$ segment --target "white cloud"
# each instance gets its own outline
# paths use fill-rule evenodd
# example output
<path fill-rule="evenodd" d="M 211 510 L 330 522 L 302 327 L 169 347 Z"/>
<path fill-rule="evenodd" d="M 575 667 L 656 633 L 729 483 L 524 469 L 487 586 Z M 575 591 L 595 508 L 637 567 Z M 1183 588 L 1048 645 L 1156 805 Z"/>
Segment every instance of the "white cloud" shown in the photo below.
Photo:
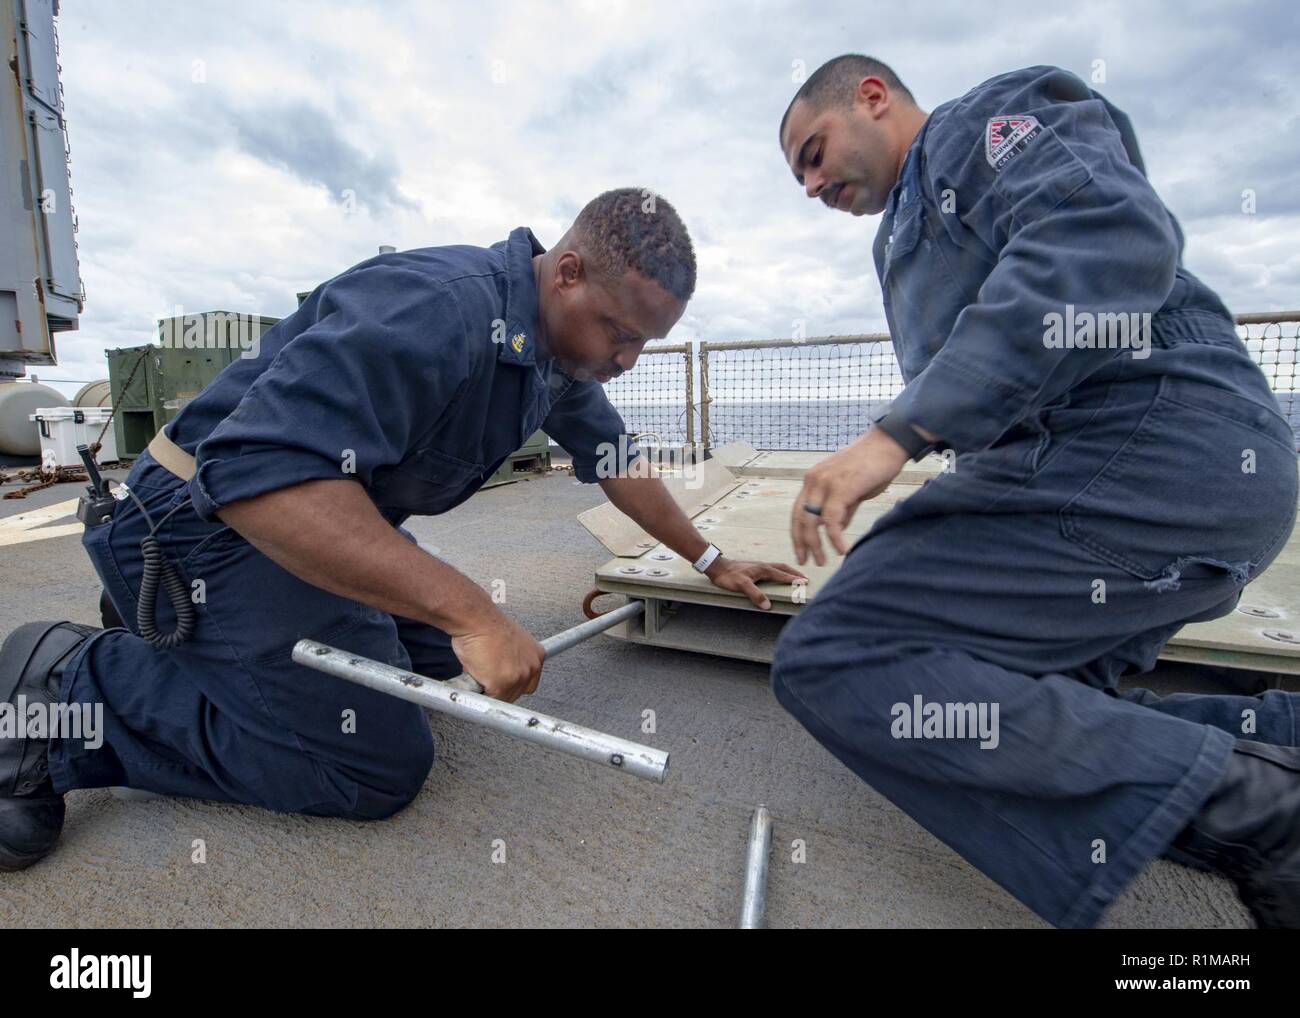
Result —
<path fill-rule="evenodd" d="M 781 160 L 774 136 L 800 60 L 810 70 L 841 51 L 866 52 L 890 62 L 929 109 L 994 74 L 1031 63 L 1057 63 L 1088 78 L 1095 60 L 1105 60 L 1104 94 L 1133 117 L 1153 181 L 1180 218 L 1188 238 L 1187 261 L 1237 312 L 1295 305 L 1300 265 L 1292 240 L 1299 208 L 1292 182 L 1297 93 L 1281 38 L 1289 8 L 1270 2 L 1232 11 L 1211 3 L 1080 4 L 1065 12 L 1026 1 L 987 9 L 958 2 L 899 5 L 612 3 L 218 3 L 169 6 L 139 1 L 113 4 L 64 3 L 59 29 L 87 307 L 80 332 L 60 337 L 61 367 L 41 375 L 91 379 L 104 375 L 103 349 L 152 340 L 155 317 L 176 305 L 285 315 L 297 305 L 293 295 L 374 254 L 378 245 L 489 244 L 523 223 L 552 243 L 584 201 L 610 186 L 651 186 L 679 208 L 698 243 L 701 271 L 697 297 L 672 338 L 730 339 L 783 337 L 802 318 L 808 335 L 880 330 L 884 319 L 870 254 L 875 221 L 834 214 L 805 199 Z M 1240 190 L 1257 189 L 1259 213 L 1240 214 Z"/>

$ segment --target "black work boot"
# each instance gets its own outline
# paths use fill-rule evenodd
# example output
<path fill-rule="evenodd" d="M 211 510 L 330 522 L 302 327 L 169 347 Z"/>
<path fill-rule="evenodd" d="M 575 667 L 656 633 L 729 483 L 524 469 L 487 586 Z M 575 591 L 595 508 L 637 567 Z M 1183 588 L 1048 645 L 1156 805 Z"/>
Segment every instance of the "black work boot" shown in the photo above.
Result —
<path fill-rule="evenodd" d="M 1238 739 L 1223 775 L 1205 805 L 1174 841 L 1174 848 L 1212 870 L 1234 879 L 1239 895 L 1260 928 L 1300 928 L 1300 749 Z"/>
<path fill-rule="evenodd" d="M 25 697 L 26 707 L 36 704 L 43 708 L 58 701 L 64 668 L 76 649 L 99 629 L 67 622 L 36 622 L 17 627 L 0 646 L 0 709 L 12 713 L 17 732 L 0 738 L 0 871 L 21 870 L 49 853 L 62 829 L 65 809 L 62 795 L 55 792 L 48 771 L 48 739 L 26 738 L 27 718 L 18 713 L 19 696 Z"/>

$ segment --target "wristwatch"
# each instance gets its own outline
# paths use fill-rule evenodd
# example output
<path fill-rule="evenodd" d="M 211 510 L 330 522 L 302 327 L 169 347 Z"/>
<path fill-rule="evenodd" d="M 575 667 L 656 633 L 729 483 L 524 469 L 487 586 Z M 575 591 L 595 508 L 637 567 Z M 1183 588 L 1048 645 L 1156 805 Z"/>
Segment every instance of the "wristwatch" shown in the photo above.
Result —
<path fill-rule="evenodd" d="M 918 462 L 935 449 L 938 443 L 928 441 L 903 420 L 891 417 L 892 403 L 886 403 L 872 415 L 873 424 L 904 448 L 913 462 Z"/>
<path fill-rule="evenodd" d="M 704 553 L 692 565 L 696 571 L 703 574 L 723 552 L 715 545 L 710 543 Z"/>

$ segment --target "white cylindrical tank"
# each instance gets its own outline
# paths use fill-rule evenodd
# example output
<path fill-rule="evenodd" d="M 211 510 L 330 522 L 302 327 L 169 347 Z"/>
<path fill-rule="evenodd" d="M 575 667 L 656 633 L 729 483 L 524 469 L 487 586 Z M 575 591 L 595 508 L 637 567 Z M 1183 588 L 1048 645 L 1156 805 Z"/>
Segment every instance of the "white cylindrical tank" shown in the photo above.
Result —
<path fill-rule="evenodd" d="M 90 407 L 102 407 L 111 405 L 111 396 L 110 383 L 108 379 L 104 379 L 87 383 L 77 392 L 72 401 L 72 405 L 79 408 Z"/>
<path fill-rule="evenodd" d="M 0 453 L 17 456 L 40 456 L 40 438 L 37 425 L 28 418 L 40 408 L 69 406 L 69 400 L 54 389 L 45 385 L 13 381 L 0 384 Z"/>

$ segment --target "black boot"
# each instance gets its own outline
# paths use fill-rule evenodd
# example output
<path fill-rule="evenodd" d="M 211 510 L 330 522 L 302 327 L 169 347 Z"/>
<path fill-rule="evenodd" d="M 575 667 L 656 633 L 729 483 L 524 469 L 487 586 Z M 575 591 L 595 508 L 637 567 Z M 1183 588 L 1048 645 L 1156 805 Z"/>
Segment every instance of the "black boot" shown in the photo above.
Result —
<path fill-rule="evenodd" d="M 0 737 L 0 871 L 21 870 L 48 854 L 62 830 L 65 809 L 62 795 L 55 792 L 48 771 L 49 739 Z M 0 704 L 15 712 L 20 694 L 28 707 L 58 702 L 63 670 L 77 648 L 99 629 L 67 622 L 39 622 L 26 624 L 13 631 L 0 646 Z M 26 733 L 26 717 L 15 716 L 19 736 Z"/>
<path fill-rule="evenodd" d="M 1300 928 L 1300 749 L 1238 739 L 1222 778 L 1201 810 L 1175 840 L 1173 847 L 1210 869 L 1234 879 L 1240 897 L 1261 928 Z"/>

